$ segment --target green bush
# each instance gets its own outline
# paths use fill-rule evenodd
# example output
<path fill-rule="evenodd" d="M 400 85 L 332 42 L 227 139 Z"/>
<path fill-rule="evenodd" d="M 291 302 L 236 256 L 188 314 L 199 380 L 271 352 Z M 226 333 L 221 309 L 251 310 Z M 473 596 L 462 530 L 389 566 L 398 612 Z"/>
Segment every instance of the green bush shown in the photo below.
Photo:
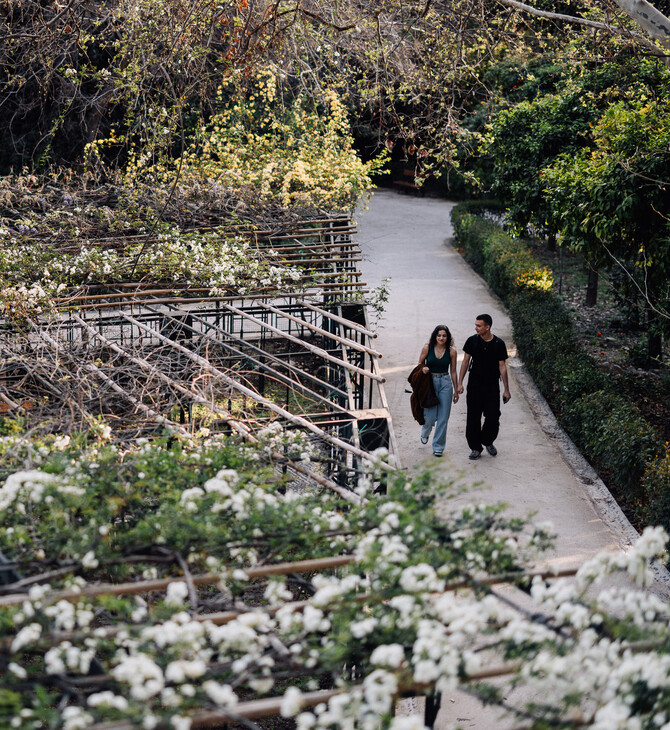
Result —
<path fill-rule="evenodd" d="M 494 224 L 476 215 L 460 211 L 458 206 L 452 212 L 452 221 L 456 237 L 462 249 L 464 257 L 473 268 L 480 273 L 483 273 L 485 258 L 485 244 L 489 235 L 499 228 Z"/>
<path fill-rule="evenodd" d="M 654 461 L 648 466 L 641 483 L 643 498 L 643 505 L 641 511 L 641 515 L 645 522 L 663 526 L 666 530 L 670 529 L 670 444 L 666 443 L 664 456 Z"/>
<path fill-rule="evenodd" d="M 576 357 L 577 349 L 570 319 L 556 296 L 546 291 L 523 290 L 510 298 L 508 304 L 514 327 L 515 342 L 521 357 L 546 397 L 553 403 L 558 380 L 557 374 L 565 372 L 565 359 L 569 362 Z"/>
<path fill-rule="evenodd" d="M 663 442 L 657 431 L 645 421 L 633 403 L 620 396 L 616 380 L 599 370 L 596 364 L 581 348 L 574 334 L 570 316 L 559 297 L 551 292 L 551 276 L 527 249 L 522 241 L 511 237 L 492 221 L 472 214 L 475 208 L 458 205 L 452 213 L 456 234 L 466 259 L 485 277 L 492 288 L 506 303 L 513 323 L 515 343 L 520 356 L 563 427 L 598 471 L 609 478 L 619 492 L 638 502 L 643 492 L 655 504 L 664 503 L 670 526 L 670 484 L 659 459 L 663 451 Z M 645 517 L 657 523 L 655 512 L 647 510 Z M 651 478 L 660 473 L 659 487 L 654 487 Z"/>
<path fill-rule="evenodd" d="M 616 485 L 630 495 L 637 496 L 643 477 L 649 466 L 661 455 L 663 443 L 660 436 L 639 413 L 634 405 L 611 390 L 604 389 L 591 393 L 586 393 L 565 409 L 571 422 L 580 426 L 576 441 L 583 451 L 600 470 L 605 470 L 614 478 Z"/>
<path fill-rule="evenodd" d="M 529 252 L 522 240 L 508 235 L 495 222 L 470 212 L 471 208 L 457 206 L 452 213 L 452 219 L 456 236 L 463 249 L 464 258 L 479 272 L 483 274 L 491 287 L 504 301 L 519 290 L 529 289 L 549 291 L 553 282 L 550 270 L 540 264 L 536 258 Z"/>

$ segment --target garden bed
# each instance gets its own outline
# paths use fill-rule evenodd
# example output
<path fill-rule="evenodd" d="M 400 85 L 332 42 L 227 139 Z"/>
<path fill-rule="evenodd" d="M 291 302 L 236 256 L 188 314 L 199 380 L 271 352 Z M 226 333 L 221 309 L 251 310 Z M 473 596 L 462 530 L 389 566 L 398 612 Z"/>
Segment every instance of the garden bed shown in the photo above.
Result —
<path fill-rule="evenodd" d="M 534 243 L 533 250 L 542 263 L 551 269 L 554 279 L 553 292 L 560 296 L 572 320 L 574 333 L 581 347 L 594 361 L 602 371 L 615 375 L 626 396 L 635 404 L 647 421 L 659 430 L 666 441 L 670 441 L 670 351 L 666 342 L 663 361 L 658 369 L 641 368 L 646 356 L 646 332 L 642 324 L 632 322 L 631 312 L 626 310 L 625 305 L 616 295 L 617 281 L 610 272 L 601 272 L 597 304 L 591 308 L 584 303 L 587 277 L 581 257 L 566 251 L 549 251 L 544 244 Z"/>

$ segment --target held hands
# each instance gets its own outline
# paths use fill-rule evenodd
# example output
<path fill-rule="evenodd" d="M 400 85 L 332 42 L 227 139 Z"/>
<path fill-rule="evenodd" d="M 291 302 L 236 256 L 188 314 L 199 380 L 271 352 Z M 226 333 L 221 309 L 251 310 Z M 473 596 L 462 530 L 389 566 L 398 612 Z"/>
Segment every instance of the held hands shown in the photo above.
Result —
<path fill-rule="evenodd" d="M 454 404 L 458 402 L 459 398 L 459 394 L 458 392 L 454 392 L 453 397 L 453 402 Z"/>

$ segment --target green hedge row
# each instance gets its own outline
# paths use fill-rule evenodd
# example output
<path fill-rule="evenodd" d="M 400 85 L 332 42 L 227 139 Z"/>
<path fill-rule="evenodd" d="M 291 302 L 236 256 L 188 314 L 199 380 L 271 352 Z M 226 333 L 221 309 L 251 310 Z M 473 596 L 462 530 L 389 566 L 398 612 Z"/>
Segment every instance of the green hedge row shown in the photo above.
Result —
<path fill-rule="evenodd" d="M 515 342 L 520 356 L 563 427 L 600 474 L 606 477 L 636 516 L 648 523 L 661 524 L 670 531 L 670 452 L 659 433 L 643 418 L 634 404 L 620 395 L 616 377 L 603 373 L 581 348 L 574 334 L 570 317 L 560 298 L 551 292 L 551 275 L 528 250 L 522 241 L 506 234 L 495 221 L 482 216 L 475 206 L 459 206 L 451 212 L 455 235 L 467 261 L 485 277 L 491 287 L 507 305 L 513 324 Z"/>
<path fill-rule="evenodd" d="M 550 290 L 552 285 L 551 271 L 540 264 L 521 239 L 513 238 L 506 234 L 494 220 L 482 216 L 473 205 L 456 206 L 452 212 L 452 220 L 458 241 L 463 248 L 463 255 L 474 268 L 485 277 L 491 287 L 504 301 L 521 289 Z M 483 212 L 491 211 L 490 205 L 479 209 Z"/>

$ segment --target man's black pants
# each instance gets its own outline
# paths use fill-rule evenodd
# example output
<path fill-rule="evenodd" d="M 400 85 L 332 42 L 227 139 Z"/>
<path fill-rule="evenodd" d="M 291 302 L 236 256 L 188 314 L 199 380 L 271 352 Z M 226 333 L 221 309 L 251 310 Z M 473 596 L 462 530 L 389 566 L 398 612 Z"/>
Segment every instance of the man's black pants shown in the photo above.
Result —
<path fill-rule="evenodd" d="M 469 383 L 466 396 L 467 411 L 466 432 L 466 439 L 471 450 L 482 451 L 484 445 L 492 445 L 499 433 L 500 415 L 500 393 L 498 381 L 487 387 Z M 484 420 L 482 426 L 482 416 Z"/>

